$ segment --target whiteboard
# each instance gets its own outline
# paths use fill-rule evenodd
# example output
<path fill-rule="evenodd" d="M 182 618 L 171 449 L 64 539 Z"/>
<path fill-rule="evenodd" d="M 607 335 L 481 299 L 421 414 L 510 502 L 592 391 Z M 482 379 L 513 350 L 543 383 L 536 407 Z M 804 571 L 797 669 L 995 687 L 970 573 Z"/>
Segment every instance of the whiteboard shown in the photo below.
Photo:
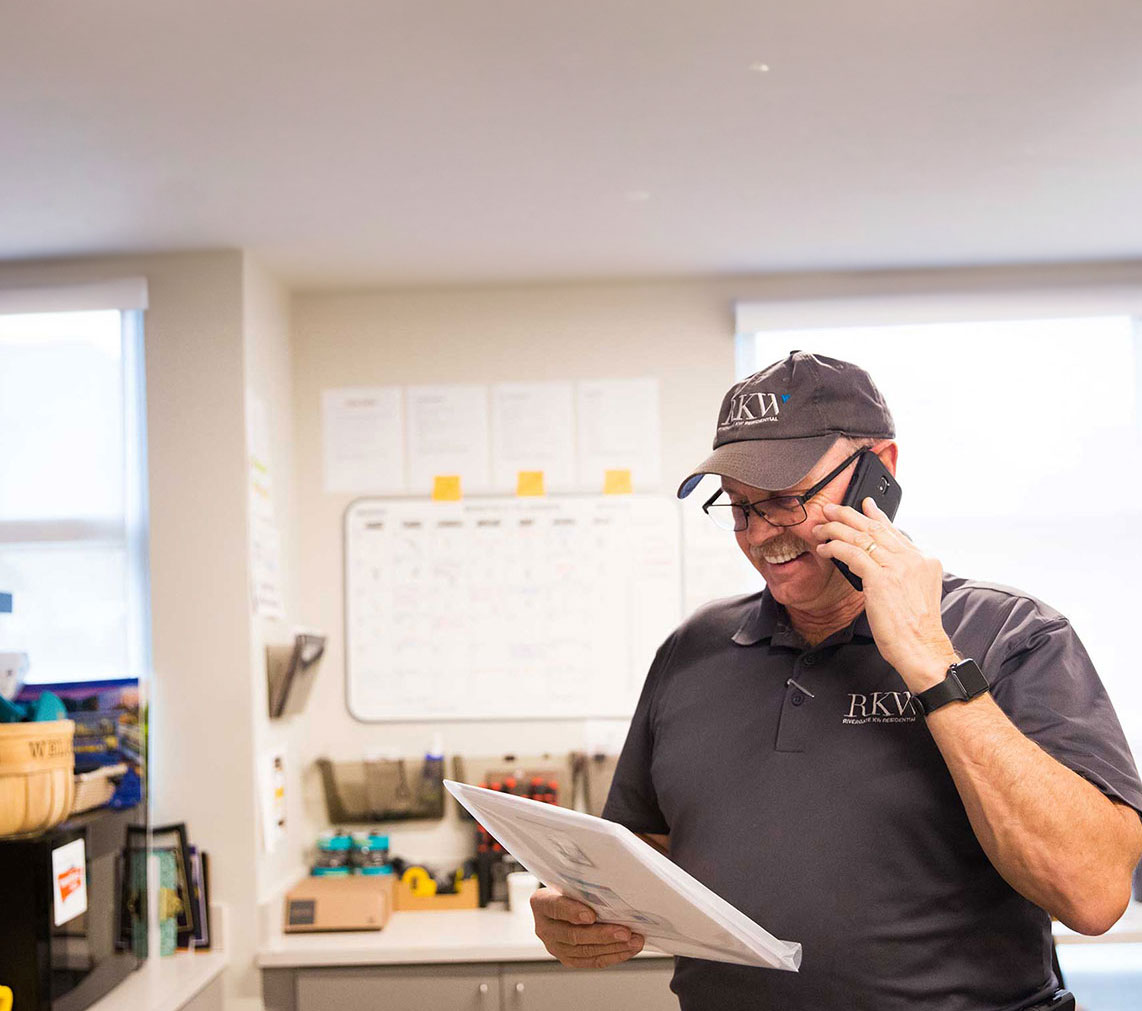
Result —
<path fill-rule="evenodd" d="M 662 497 L 627 495 L 544 498 L 476 498 L 453 503 L 376 497 L 355 501 L 346 511 L 344 536 L 347 703 L 352 715 L 363 721 L 630 717 L 656 648 L 680 621 L 682 602 L 680 517 L 677 503 Z"/>

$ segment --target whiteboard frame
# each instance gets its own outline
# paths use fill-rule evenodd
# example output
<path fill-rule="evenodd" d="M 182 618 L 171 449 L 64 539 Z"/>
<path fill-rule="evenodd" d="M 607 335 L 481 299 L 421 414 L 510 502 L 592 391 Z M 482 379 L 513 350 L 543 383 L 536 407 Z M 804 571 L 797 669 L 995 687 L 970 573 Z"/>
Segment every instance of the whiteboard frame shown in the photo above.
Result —
<path fill-rule="evenodd" d="M 561 722 L 591 720 L 629 720 L 630 716 L 618 717 L 611 713 L 586 713 L 574 715 L 546 715 L 458 716 L 446 715 L 367 717 L 358 714 L 352 706 L 349 587 L 349 522 L 355 508 L 368 503 L 433 505 L 433 500 L 420 495 L 363 495 L 355 498 L 346 505 L 342 515 L 342 580 L 343 684 L 345 708 L 353 720 L 362 725 L 436 723 L 512 723 Z M 677 589 L 680 621 L 686 617 L 684 528 L 680 501 L 667 496 L 653 493 L 633 493 L 613 498 L 627 500 L 631 499 L 658 500 L 674 506 L 678 536 L 678 557 L 679 577 Z M 590 492 L 570 492 L 536 497 L 538 501 L 604 500 L 612 497 Z M 502 494 L 465 495 L 461 502 L 498 500 L 511 501 L 519 498 Z"/>

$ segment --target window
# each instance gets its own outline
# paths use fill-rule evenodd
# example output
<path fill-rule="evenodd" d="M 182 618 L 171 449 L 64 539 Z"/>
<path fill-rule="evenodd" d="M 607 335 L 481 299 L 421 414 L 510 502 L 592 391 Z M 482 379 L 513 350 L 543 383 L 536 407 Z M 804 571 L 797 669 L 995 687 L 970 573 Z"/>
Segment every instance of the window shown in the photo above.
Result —
<path fill-rule="evenodd" d="M 76 311 L 3 313 L 5 302 L 0 292 L 0 591 L 13 593 L 13 614 L 0 616 L 0 648 L 28 652 L 30 684 L 145 676 L 149 663 L 149 635 L 141 310 L 116 308 Z"/>
<path fill-rule="evenodd" d="M 904 495 L 896 523 L 952 572 L 1021 588 L 1066 613 L 1085 643 L 1111 695 L 1135 754 L 1142 754 L 1142 682 L 1138 677 L 1133 629 L 1137 610 L 1138 562 L 1142 557 L 1142 459 L 1139 451 L 1142 357 L 1139 329 L 1131 315 L 965 321 L 909 324 L 793 329 L 785 325 L 791 314 L 782 310 L 781 329 L 747 326 L 738 338 L 738 371 L 744 376 L 798 348 L 854 362 L 870 372 L 894 413 L 900 450 L 898 474 Z M 754 325 L 765 306 L 751 306 Z M 860 306 L 854 307 L 853 322 L 862 322 Z"/>

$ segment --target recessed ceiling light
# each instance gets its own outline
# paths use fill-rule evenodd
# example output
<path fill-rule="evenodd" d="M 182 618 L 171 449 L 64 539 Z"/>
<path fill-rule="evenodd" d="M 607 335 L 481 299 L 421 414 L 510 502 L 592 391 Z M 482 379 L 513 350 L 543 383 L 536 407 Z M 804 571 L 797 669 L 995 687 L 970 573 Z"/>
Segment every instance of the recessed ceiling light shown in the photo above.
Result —
<path fill-rule="evenodd" d="M 643 202 L 647 201 L 651 198 L 651 194 L 647 191 L 643 190 L 631 190 L 626 193 L 627 199 L 632 202 Z"/>
<path fill-rule="evenodd" d="M 763 62 L 754 62 L 749 65 L 749 70 L 758 73 L 768 73 L 770 70 L 770 66 Z"/>

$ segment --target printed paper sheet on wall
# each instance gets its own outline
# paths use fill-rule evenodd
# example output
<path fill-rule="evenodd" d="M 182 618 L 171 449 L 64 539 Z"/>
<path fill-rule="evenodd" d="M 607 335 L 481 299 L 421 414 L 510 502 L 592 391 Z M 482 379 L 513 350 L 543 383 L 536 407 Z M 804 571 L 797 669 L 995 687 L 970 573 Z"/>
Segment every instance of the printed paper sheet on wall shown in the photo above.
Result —
<path fill-rule="evenodd" d="M 351 713 L 361 720 L 629 717 L 656 649 L 681 618 L 680 520 L 675 502 L 650 496 L 585 496 L 541 499 L 481 498 L 452 503 L 394 499 L 362 499 L 347 510 L 345 524 L 347 698 Z"/>

